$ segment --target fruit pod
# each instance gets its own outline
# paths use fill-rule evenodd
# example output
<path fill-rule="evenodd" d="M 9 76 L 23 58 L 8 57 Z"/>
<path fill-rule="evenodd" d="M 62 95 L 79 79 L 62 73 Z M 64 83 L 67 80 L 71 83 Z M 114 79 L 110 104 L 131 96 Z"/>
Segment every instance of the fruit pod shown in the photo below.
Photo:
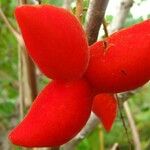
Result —
<path fill-rule="evenodd" d="M 15 13 L 16 18 L 18 23 L 29 54 L 40 69 L 46 76 L 53 79 L 62 80 L 68 81 L 78 79 L 82 76 L 86 69 L 89 61 L 89 57 L 88 46 L 86 36 L 81 25 L 78 21 L 75 16 L 68 11 L 64 9 L 49 5 L 31 6 L 33 5 L 27 5 L 21 6 L 16 8 Z"/>
<path fill-rule="evenodd" d="M 150 52 L 150 20 L 148 20 L 143 22 L 122 30 L 113 34 L 105 40 L 104 41 L 100 41 L 94 44 L 90 47 L 90 50 L 91 56 L 88 68 L 86 74 L 87 79 L 89 80 L 91 84 L 101 92 L 106 92 L 113 93 L 122 92 L 130 90 L 132 90 L 141 86 L 150 80 L 150 58 L 149 60 Z"/>
<path fill-rule="evenodd" d="M 92 111 L 93 109 L 93 111 L 100 120 L 101 120 L 102 124 L 108 133 L 110 131 L 115 120 L 117 113 L 117 102 L 113 94 L 103 93 L 100 94 L 96 95 L 93 101 Z"/>
<path fill-rule="evenodd" d="M 22 122 L 15 128 L 10 132 L 9 138 L 11 142 L 17 145 L 28 147 L 49 147 L 58 146 L 63 144 L 67 142 L 77 134 L 82 128 L 85 124 L 89 117 L 91 110 L 92 105 L 91 90 L 89 86 L 85 80 L 73 81 L 75 82 L 66 83 L 58 81 L 54 81 L 46 86 L 43 90 L 37 97 L 28 113 Z"/>

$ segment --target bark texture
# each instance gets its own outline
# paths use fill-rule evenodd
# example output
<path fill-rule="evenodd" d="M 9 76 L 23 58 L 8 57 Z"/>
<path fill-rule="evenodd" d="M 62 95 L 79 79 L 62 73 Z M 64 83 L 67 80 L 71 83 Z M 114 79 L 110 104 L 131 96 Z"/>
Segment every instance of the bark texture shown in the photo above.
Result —
<path fill-rule="evenodd" d="M 109 0 L 90 0 L 90 1 L 87 13 L 86 20 L 86 25 L 85 29 L 86 31 L 89 44 L 90 45 L 94 43 L 95 42 L 96 42 L 98 35 L 101 24 L 102 24 L 105 13 L 108 3 Z"/>

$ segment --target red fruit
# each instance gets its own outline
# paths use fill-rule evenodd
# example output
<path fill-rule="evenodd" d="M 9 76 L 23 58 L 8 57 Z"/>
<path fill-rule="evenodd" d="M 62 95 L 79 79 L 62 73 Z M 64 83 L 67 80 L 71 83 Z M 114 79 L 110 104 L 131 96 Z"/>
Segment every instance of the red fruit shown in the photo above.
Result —
<path fill-rule="evenodd" d="M 85 124 L 89 117 L 91 110 L 92 104 L 91 91 L 89 86 L 86 81 L 82 80 L 78 80 L 80 81 L 76 81 L 69 83 L 64 83 L 59 81 L 55 81 L 50 84 L 48 84 L 35 100 L 30 110 L 27 115 L 21 123 L 14 129 L 12 131 L 9 136 L 10 140 L 15 144 L 27 147 L 46 147 L 57 146 L 65 143 L 75 136 L 82 128 Z"/>
<path fill-rule="evenodd" d="M 53 79 L 64 80 L 72 80 L 80 78 L 86 70 L 88 64 L 89 58 L 88 46 L 85 34 L 81 25 L 75 17 L 65 9 L 53 6 L 47 5 L 34 6 L 24 5 L 26 6 L 17 7 L 15 13 L 16 17 L 24 39 L 28 52 L 32 58 L 46 76 Z"/>
<path fill-rule="evenodd" d="M 94 99 L 92 109 L 94 113 L 98 116 L 101 121 L 103 125 L 106 130 L 107 131 L 109 132 L 110 131 L 114 121 L 116 117 L 117 111 L 117 102 L 114 96 L 115 95 L 109 94 L 104 93 L 102 94 L 98 94 Z"/>
<path fill-rule="evenodd" d="M 108 92 L 112 93 L 121 92 L 134 89 L 141 86 L 147 82 L 150 78 L 150 57 L 149 59 L 150 53 L 150 19 L 139 24 L 133 26 L 129 28 L 125 29 L 113 34 L 108 38 L 104 41 L 101 41 L 94 44 L 90 47 L 90 51 L 91 55 L 90 62 L 87 71 L 86 75 L 88 79 L 94 87 L 95 87 L 100 90 L 98 91 Z"/>

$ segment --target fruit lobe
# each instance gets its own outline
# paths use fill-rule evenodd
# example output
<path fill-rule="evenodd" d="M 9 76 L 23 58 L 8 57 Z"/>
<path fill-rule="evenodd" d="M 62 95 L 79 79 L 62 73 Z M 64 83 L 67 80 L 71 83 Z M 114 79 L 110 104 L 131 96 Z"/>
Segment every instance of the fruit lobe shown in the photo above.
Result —
<path fill-rule="evenodd" d="M 73 81 L 75 82 L 66 83 L 58 81 L 54 81 L 46 86 L 33 103 L 33 105 L 24 119 L 16 128 L 11 131 L 9 138 L 14 144 L 27 147 L 48 147 L 57 146 L 65 143 L 75 136 L 82 128 L 85 124 L 89 117 L 91 110 L 92 105 L 91 90 L 89 86 L 85 80 Z"/>
<path fill-rule="evenodd" d="M 113 94 L 101 93 L 103 94 L 97 94 L 99 95 L 95 96 L 93 103 L 92 109 L 93 111 L 98 117 L 101 121 L 103 125 L 107 132 L 108 130 L 108 133 L 111 129 L 113 124 L 116 117 L 117 111 L 117 102 Z"/>
<path fill-rule="evenodd" d="M 101 92 L 105 92 L 114 93 L 126 91 L 135 89 L 136 88 L 141 86 L 150 80 L 150 58 L 149 60 L 150 52 L 150 20 L 148 20 L 141 23 L 120 31 L 113 34 L 104 41 L 100 41 L 94 44 L 90 47 L 90 50 L 91 56 L 88 68 L 86 74 L 87 79 L 89 80 L 91 84 Z"/>
<path fill-rule="evenodd" d="M 46 76 L 53 79 L 62 80 L 68 81 L 78 79 L 82 76 L 86 69 L 89 61 L 89 55 L 88 46 L 85 34 L 81 25 L 76 18 L 76 17 L 66 10 L 65 9 L 49 5 L 43 5 L 37 6 L 25 5 L 16 8 L 15 13 L 16 18 L 22 33 L 23 38 L 24 40 L 29 54 L 40 69 Z"/>

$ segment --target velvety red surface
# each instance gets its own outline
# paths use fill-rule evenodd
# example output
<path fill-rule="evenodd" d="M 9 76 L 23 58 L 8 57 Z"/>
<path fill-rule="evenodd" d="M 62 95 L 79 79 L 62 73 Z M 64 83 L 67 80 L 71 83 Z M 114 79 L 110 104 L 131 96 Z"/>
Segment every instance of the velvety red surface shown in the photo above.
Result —
<path fill-rule="evenodd" d="M 88 79 L 94 87 L 98 88 L 100 91 L 107 92 L 121 92 L 134 89 L 146 83 L 150 78 L 150 57 L 149 59 L 150 53 L 150 20 L 148 20 L 143 22 L 126 29 L 124 29 L 120 31 L 115 33 L 108 38 L 104 41 L 100 41 L 94 44 L 90 47 L 90 51 L 91 55 L 89 66 L 86 75 Z"/>
<path fill-rule="evenodd" d="M 69 83 L 65 83 L 58 81 L 54 81 L 46 86 L 44 89 L 35 100 L 30 110 L 22 122 L 14 129 L 10 132 L 9 138 L 14 144 L 27 147 L 46 147 L 57 146 L 65 143 L 75 136 L 82 128 L 85 124 L 89 117 L 91 110 L 92 105 L 91 90 L 87 82 L 83 80 L 78 80 L 80 81 L 76 81 Z"/>
<path fill-rule="evenodd" d="M 110 131 L 114 121 L 116 117 L 117 111 L 117 102 L 114 96 L 115 95 L 109 94 L 104 93 L 102 94 L 98 94 L 94 99 L 92 109 L 94 113 L 98 116 L 101 121 L 103 125 L 106 130 L 107 131 L 109 132 Z"/>
<path fill-rule="evenodd" d="M 76 17 L 66 10 L 64 9 L 49 5 L 34 6 L 24 5 L 26 6 L 17 7 L 15 11 L 16 18 L 18 22 L 20 28 L 28 51 L 30 55 L 34 61 L 39 67 L 44 74 L 53 79 L 57 79 L 61 80 L 61 79 L 69 81 L 70 80 L 77 79 L 81 77 L 85 71 L 87 67 L 89 59 L 88 45 L 86 40 L 86 36 L 81 25 L 76 18 Z"/>

